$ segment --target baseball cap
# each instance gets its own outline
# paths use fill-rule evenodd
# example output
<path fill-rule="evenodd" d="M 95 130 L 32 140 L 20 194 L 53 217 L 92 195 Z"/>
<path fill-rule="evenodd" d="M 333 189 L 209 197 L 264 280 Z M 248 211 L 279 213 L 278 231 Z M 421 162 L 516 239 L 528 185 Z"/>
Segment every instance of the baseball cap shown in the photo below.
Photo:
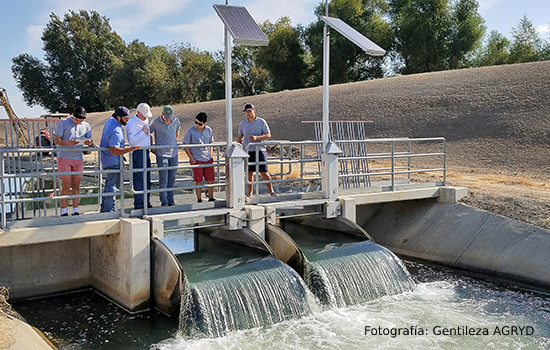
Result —
<path fill-rule="evenodd" d="M 115 108 L 114 115 L 122 117 L 129 117 L 130 114 L 128 108 L 123 106 L 120 106 Z"/>
<path fill-rule="evenodd" d="M 173 116 L 173 108 L 170 106 L 164 106 L 162 112 L 163 115 L 168 118 L 172 118 Z"/>
<path fill-rule="evenodd" d="M 137 112 L 139 112 L 143 115 L 148 118 L 150 118 L 152 117 L 152 113 L 150 107 L 147 103 L 140 103 L 137 107 Z"/>
<path fill-rule="evenodd" d="M 247 110 L 255 110 L 255 106 L 254 105 L 249 103 L 250 104 L 246 104 L 244 109 L 243 112 L 245 112 Z"/>

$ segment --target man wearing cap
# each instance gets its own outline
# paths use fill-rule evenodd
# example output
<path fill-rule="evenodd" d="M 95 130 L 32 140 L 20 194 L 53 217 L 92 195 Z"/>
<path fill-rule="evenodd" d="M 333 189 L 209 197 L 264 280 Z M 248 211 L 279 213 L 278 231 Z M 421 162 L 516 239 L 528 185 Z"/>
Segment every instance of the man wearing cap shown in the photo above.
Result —
<path fill-rule="evenodd" d="M 264 144 L 249 144 L 252 142 L 260 142 L 271 138 L 270 128 L 265 120 L 256 116 L 256 111 L 253 104 L 246 104 L 243 112 L 245 112 L 247 118 L 242 121 L 239 127 L 237 142 L 242 143 L 244 149 L 248 151 L 249 157 L 249 162 L 267 162 L 267 151 Z M 246 199 L 247 203 L 252 197 L 252 181 L 254 172 L 258 169 L 263 180 L 266 181 L 270 181 L 271 179 L 267 169 L 267 164 L 248 165 L 248 178 L 249 184 L 247 184 L 248 192 Z M 266 184 L 271 196 L 275 196 L 276 195 L 270 182 Z M 256 161 L 256 149 L 258 152 L 258 158 Z"/>
<path fill-rule="evenodd" d="M 127 125 L 130 115 L 128 108 L 119 105 L 115 110 L 111 117 L 106 122 L 103 129 L 100 148 L 109 148 L 109 151 L 103 150 L 100 153 L 101 164 L 104 170 L 119 170 L 115 172 L 106 173 L 106 180 L 104 188 L 104 193 L 113 193 L 113 196 L 106 196 L 102 197 L 100 212 L 111 212 L 115 210 L 115 198 L 114 194 L 117 190 L 117 186 L 120 182 L 120 175 L 122 171 L 120 160 L 120 156 L 141 148 L 141 146 L 133 146 L 125 147 L 125 142 L 123 126 Z"/>
<path fill-rule="evenodd" d="M 59 121 L 54 134 L 54 144 L 60 147 L 57 152 L 59 172 L 83 172 L 83 155 L 81 148 L 84 144 L 91 147 L 93 144 L 91 130 L 91 126 L 85 121 L 87 113 L 84 107 L 79 106 L 74 109 L 72 116 Z M 79 187 L 82 174 L 76 174 L 72 175 L 60 175 L 62 185 L 61 196 L 72 194 L 73 195 L 79 195 Z M 68 216 L 67 210 L 68 202 L 67 198 L 60 201 L 61 207 L 61 216 Z M 72 215 L 79 215 L 78 206 L 79 208 L 79 198 L 72 198 L 73 210 Z"/>
<path fill-rule="evenodd" d="M 174 117 L 172 106 L 163 106 L 162 115 L 152 120 L 150 127 L 150 131 L 154 136 L 155 146 L 175 146 L 172 148 L 160 148 L 155 150 L 158 168 L 167 167 L 174 167 L 178 166 L 178 155 L 177 140 L 179 137 L 180 122 L 178 118 Z M 159 170 L 159 189 L 174 188 L 177 171 L 177 169 L 172 169 L 168 170 Z M 171 206 L 175 205 L 174 198 L 174 190 L 164 191 L 159 193 L 160 200 L 162 206 Z"/>
<path fill-rule="evenodd" d="M 140 103 L 137 107 L 136 113 L 128 122 L 126 129 L 127 138 L 130 146 L 136 146 L 147 147 L 151 146 L 151 136 L 149 126 L 149 118 L 153 117 L 148 103 Z M 136 169 L 143 169 L 145 164 L 147 168 L 151 167 L 150 155 L 148 149 L 140 149 L 132 152 L 133 180 L 133 187 L 134 191 L 144 191 L 144 171 L 136 171 Z M 134 209 L 144 209 L 144 198 L 143 194 L 134 194 Z M 146 181 L 147 190 L 151 190 L 151 175 L 147 170 Z M 150 196 L 150 192 L 147 195 L 147 206 L 151 209 Z"/>
<path fill-rule="evenodd" d="M 207 124 L 207 115 L 205 112 L 201 112 L 196 116 L 195 125 L 191 126 L 185 133 L 183 141 L 184 144 L 198 144 L 207 145 L 213 143 L 214 141 L 212 130 Z M 213 164 L 213 159 L 211 155 L 212 147 L 205 146 L 203 147 L 192 147 L 184 149 L 189 158 L 190 165 Z M 205 167 L 192 168 L 195 185 L 199 187 L 202 183 L 203 178 L 206 180 L 207 184 L 213 184 L 215 179 L 214 166 L 209 166 Z M 213 194 L 213 187 L 208 187 L 207 189 L 209 201 L 215 201 Z M 201 192 L 201 188 L 195 188 L 198 203 L 202 203 Z"/>

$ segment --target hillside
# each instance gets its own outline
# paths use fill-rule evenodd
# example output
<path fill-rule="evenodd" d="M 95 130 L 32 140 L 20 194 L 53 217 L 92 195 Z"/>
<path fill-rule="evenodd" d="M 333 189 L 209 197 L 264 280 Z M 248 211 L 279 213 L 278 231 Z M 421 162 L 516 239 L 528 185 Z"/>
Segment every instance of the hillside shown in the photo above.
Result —
<path fill-rule="evenodd" d="M 470 205 L 550 229 L 550 196 L 548 192 L 550 168 L 550 88 L 550 61 L 409 75 L 330 86 L 330 120 L 373 120 L 368 126 L 368 137 L 423 137 L 444 136 L 448 142 L 449 184 L 468 186 L 472 192 L 465 202 Z M 322 87 L 311 88 L 233 99 L 233 128 L 235 137 L 239 122 L 244 118 L 243 105 L 248 102 L 255 104 L 258 115 L 266 119 L 271 127 L 273 139 L 293 140 L 314 139 L 313 126 L 300 123 L 305 120 L 322 120 Z M 216 140 L 225 141 L 225 100 L 173 106 L 184 128 L 191 126 L 197 113 L 204 110 L 209 116 L 208 124 L 213 128 Z M 112 112 L 90 114 L 88 119 L 92 125 L 95 140 L 99 140 L 104 121 Z M 159 115 L 161 107 L 154 107 L 154 114 Z"/>

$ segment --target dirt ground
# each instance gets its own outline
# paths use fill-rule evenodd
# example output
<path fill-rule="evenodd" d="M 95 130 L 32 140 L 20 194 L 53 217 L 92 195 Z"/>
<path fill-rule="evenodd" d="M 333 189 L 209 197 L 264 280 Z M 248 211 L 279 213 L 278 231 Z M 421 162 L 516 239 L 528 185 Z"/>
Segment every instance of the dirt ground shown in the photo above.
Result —
<path fill-rule="evenodd" d="M 373 121 L 366 126 L 368 138 L 395 137 L 445 137 L 447 144 L 448 185 L 469 187 L 470 193 L 462 203 L 550 230 L 550 117 L 550 61 L 458 70 L 393 77 L 376 80 L 330 86 L 330 121 Z M 256 105 L 257 115 L 268 120 L 274 140 L 302 140 L 315 138 L 312 124 L 301 123 L 305 121 L 322 120 L 322 87 L 310 88 L 232 99 L 232 131 L 235 140 L 239 123 L 245 116 L 242 110 L 245 103 L 252 103 Z M 216 141 L 226 141 L 226 117 L 225 100 L 172 106 L 182 123 L 181 137 L 192 124 L 197 113 L 204 110 L 209 116 L 208 125 L 212 127 Z M 88 119 L 92 125 L 94 140 L 99 143 L 103 124 L 112 112 L 90 114 Z M 162 107 L 153 107 L 153 114 L 159 115 Z"/>

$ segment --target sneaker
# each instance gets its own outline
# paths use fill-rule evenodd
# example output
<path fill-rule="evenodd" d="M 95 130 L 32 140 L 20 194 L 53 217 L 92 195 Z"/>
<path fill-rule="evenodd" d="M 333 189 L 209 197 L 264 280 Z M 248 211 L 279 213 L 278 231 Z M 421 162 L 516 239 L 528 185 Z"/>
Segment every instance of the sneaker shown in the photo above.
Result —
<path fill-rule="evenodd" d="M 209 202 L 213 202 L 217 200 L 214 198 L 209 198 L 208 200 Z"/>
<path fill-rule="evenodd" d="M 175 203 L 173 202 L 169 204 L 167 205 L 169 206 L 175 206 Z"/>
<path fill-rule="evenodd" d="M 166 207 L 169 205 L 166 203 L 162 203 L 161 205 L 162 207 Z"/>
<path fill-rule="evenodd" d="M 75 216 L 79 215 L 79 212 L 76 212 L 72 213 L 73 216 Z"/>
<path fill-rule="evenodd" d="M 65 213 L 60 215 L 63 217 L 69 216 L 68 215 L 68 213 Z"/>
<path fill-rule="evenodd" d="M 197 201 L 198 203 L 202 203 L 203 202 L 202 199 L 198 199 Z"/>

